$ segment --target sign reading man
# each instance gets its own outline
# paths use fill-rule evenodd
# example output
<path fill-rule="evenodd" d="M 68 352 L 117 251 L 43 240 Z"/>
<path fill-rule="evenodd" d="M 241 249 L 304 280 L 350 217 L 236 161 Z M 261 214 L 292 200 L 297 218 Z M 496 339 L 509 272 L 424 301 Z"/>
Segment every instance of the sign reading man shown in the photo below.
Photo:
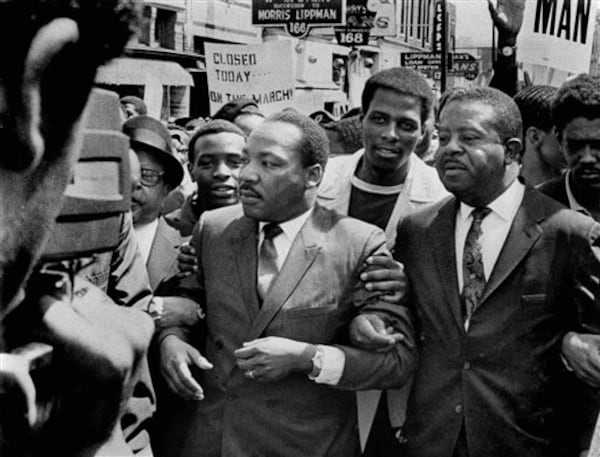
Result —
<path fill-rule="evenodd" d="M 523 25 L 518 36 L 519 59 L 526 63 L 541 65 L 573 73 L 588 72 L 589 66 L 597 5 L 593 0 L 536 0 L 526 2 Z"/>

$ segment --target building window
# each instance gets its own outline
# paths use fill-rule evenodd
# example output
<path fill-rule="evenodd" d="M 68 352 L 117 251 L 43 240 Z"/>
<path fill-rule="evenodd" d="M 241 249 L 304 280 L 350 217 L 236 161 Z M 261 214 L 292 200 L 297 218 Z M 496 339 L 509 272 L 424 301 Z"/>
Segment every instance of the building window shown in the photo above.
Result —
<path fill-rule="evenodd" d="M 417 6 L 418 12 L 416 27 L 416 36 L 418 40 L 421 40 L 423 32 L 423 25 L 424 27 L 423 19 L 424 21 L 423 12 L 423 7 L 425 3 L 425 1 L 419 1 Z"/>
<path fill-rule="evenodd" d="M 140 43 L 149 46 L 150 44 L 150 35 L 152 16 L 152 8 L 149 6 L 144 6 L 140 20 L 140 25 L 138 33 L 138 38 Z"/>
<path fill-rule="evenodd" d="M 155 31 L 154 37 L 159 46 L 168 49 L 175 49 L 175 29 L 177 12 L 157 8 L 156 13 Z"/>
<path fill-rule="evenodd" d="M 400 35 L 405 35 L 406 31 L 405 22 L 405 8 L 406 0 L 401 0 L 400 5 L 400 24 L 399 31 Z"/>

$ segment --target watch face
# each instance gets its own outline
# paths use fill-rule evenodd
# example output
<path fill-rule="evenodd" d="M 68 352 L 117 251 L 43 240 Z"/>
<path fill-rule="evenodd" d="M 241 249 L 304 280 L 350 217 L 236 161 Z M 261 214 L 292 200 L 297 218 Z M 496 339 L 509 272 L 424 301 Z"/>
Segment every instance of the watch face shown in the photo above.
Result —
<path fill-rule="evenodd" d="M 501 50 L 502 55 L 507 56 L 507 57 L 512 55 L 514 51 L 514 50 L 512 47 L 508 46 L 504 47 Z"/>

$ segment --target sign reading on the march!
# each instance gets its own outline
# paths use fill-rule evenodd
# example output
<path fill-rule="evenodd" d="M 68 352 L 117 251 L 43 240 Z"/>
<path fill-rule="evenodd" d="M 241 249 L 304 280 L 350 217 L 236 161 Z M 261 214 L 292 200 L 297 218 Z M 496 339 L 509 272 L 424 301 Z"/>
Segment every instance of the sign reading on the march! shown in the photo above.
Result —
<path fill-rule="evenodd" d="M 524 22 L 518 37 L 518 59 L 526 63 L 542 65 L 574 73 L 588 72 L 592 47 L 593 35 L 596 18 L 597 1 L 589 0 L 533 0 L 525 2 Z"/>
<path fill-rule="evenodd" d="M 210 113 L 214 114 L 223 104 L 241 97 L 245 97 L 255 100 L 259 105 L 261 111 L 267 115 L 281 110 L 293 104 L 295 78 L 293 71 L 292 53 L 291 41 L 283 40 L 254 45 L 237 45 L 205 43 L 205 56 L 210 106 Z"/>
<path fill-rule="evenodd" d="M 311 26 L 332 26 L 345 24 L 345 0 L 252 0 L 252 24 L 266 27 L 271 26 L 284 26 L 289 34 L 295 37 L 302 37 L 307 35 Z"/>
<path fill-rule="evenodd" d="M 441 55 L 436 53 L 418 53 L 401 53 L 401 66 L 414 69 L 433 79 L 439 79 L 441 71 Z M 477 76 L 479 72 L 479 60 L 467 53 L 448 53 L 449 68 L 448 76 L 464 77 L 469 80 L 474 80 Z"/>

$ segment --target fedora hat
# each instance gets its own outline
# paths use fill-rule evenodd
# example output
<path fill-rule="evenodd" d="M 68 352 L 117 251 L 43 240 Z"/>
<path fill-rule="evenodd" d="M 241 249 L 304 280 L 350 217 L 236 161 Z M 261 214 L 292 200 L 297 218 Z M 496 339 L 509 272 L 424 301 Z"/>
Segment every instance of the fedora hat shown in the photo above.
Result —
<path fill-rule="evenodd" d="M 183 178 L 184 173 L 183 168 L 179 160 L 175 157 L 170 133 L 166 127 L 158 120 L 146 115 L 140 115 L 129 118 L 123 125 L 123 131 L 130 139 L 131 146 L 135 149 L 136 145 L 153 154 L 163 164 L 165 171 L 166 181 L 174 188 L 180 184 Z"/>

